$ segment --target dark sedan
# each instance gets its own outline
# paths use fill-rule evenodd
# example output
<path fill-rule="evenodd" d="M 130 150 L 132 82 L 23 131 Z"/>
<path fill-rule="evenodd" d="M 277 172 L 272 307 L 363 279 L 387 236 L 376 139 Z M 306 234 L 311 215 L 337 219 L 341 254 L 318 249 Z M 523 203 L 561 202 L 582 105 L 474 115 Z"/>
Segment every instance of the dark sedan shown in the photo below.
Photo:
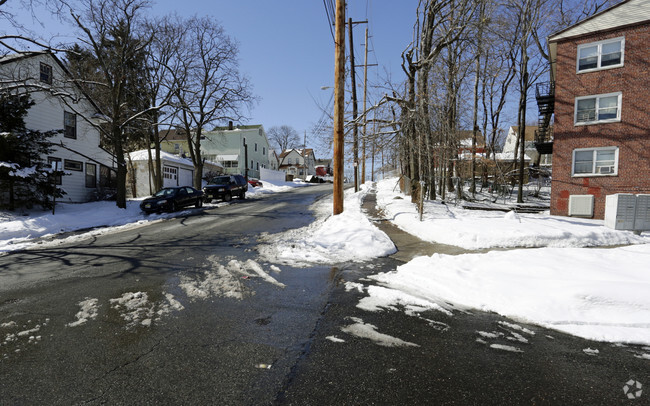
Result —
<path fill-rule="evenodd" d="M 187 185 L 182 187 L 167 187 L 162 189 L 152 196 L 142 201 L 140 205 L 141 210 L 146 213 L 168 211 L 172 212 L 184 207 L 193 205 L 197 208 L 202 207 L 203 199 L 203 192 Z"/>

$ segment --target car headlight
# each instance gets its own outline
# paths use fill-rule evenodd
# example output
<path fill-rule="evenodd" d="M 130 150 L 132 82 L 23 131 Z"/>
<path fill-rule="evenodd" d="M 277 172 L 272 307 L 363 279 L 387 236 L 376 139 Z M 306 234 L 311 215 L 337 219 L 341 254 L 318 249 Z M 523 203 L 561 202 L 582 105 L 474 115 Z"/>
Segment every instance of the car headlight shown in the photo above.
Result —
<path fill-rule="evenodd" d="M 225 188 L 219 188 L 218 191 L 220 192 L 224 192 L 225 190 Z"/>
<path fill-rule="evenodd" d="M 167 203 L 167 200 L 162 200 L 157 202 L 158 205 L 162 205 Z"/>

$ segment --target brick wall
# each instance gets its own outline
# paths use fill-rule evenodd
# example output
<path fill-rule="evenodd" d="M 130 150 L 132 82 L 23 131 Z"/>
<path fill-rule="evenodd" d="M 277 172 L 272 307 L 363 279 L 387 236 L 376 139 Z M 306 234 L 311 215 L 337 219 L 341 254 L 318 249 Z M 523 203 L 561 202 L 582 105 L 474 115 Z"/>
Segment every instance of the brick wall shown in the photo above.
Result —
<path fill-rule="evenodd" d="M 595 196 L 594 218 L 603 219 L 606 195 L 617 193 L 650 193 L 650 45 L 650 24 L 598 34 L 558 42 L 557 55 L 555 116 L 555 133 L 553 155 L 553 175 L 551 197 L 551 215 L 568 215 L 569 195 L 591 194 Z M 618 37 L 625 37 L 624 67 L 577 74 L 576 69 L 578 45 Z M 576 97 L 609 93 L 622 92 L 621 122 L 574 126 L 574 105 Z M 618 146 L 619 150 L 618 176 L 572 176 L 572 153 L 575 148 L 608 147 Z"/>

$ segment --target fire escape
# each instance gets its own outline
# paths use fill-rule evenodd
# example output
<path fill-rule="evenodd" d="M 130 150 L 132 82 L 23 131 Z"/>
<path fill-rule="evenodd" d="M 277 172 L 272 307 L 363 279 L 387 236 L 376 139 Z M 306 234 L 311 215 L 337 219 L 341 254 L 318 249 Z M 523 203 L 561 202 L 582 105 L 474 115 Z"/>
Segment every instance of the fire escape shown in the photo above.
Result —
<path fill-rule="evenodd" d="M 553 132 L 550 124 L 554 112 L 555 96 L 555 82 L 546 82 L 536 84 L 536 97 L 539 115 L 538 122 L 538 128 L 535 135 L 535 146 L 539 154 L 552 154 L 553 148 Z"/>

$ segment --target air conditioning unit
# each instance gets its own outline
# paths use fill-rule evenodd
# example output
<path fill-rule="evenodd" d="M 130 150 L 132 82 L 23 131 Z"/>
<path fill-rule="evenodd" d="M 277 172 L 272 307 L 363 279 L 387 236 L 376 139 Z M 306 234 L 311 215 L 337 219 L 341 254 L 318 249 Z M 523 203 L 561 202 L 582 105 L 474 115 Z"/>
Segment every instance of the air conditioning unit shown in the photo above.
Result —
<path fill-rule="evenodd" d="M 570 195 L 569 200 L 568 216 L 587 217 L 593 217 L 594 205 L 594 195 Z"/>
<path fill-rule="evenodd" d="M 614 166 L 603 166 L 597 168 L 597 173 L 602 174 L 610 174 L 614 173 Z"/>

